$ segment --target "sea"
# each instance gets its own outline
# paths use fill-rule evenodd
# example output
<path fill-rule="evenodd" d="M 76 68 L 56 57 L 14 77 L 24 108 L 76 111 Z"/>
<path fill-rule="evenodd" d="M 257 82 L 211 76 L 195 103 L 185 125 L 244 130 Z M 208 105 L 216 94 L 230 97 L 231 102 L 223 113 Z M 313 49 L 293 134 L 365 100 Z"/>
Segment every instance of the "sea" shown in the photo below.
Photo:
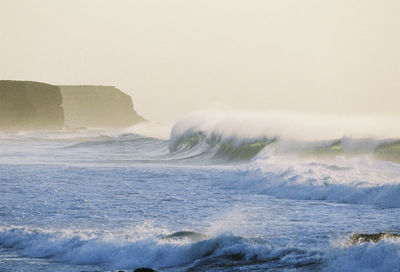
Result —
<path fill-rule="evenodd" d="M 188 114 L 170 126 L 149 122 L 122 129 L 65 129 L 61 131 L 0 132 L 0 271 L 130 271 L 142 267 L 151 268 L 157 271 L 222 271 L 400 271 L 400 239 L 389 235 L 377 241 L 357 242 L 350 238 L 357 234 L 400 233 L 400 132 L 395 119 L 365 116 L 351 118 L 344 116 L 321 116 L 283 112 L 261 113 L 204 111 Z"/>

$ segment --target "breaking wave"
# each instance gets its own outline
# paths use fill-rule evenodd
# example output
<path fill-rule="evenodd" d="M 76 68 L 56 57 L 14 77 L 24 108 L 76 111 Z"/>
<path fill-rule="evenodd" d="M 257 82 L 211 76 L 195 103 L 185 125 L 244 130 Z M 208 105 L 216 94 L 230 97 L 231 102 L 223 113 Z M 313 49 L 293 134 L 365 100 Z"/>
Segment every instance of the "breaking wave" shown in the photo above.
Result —
<path fill-rule="evenodd" d="M 209 238 L 204 237 L 198 240 L 192 241 L 189 232 L 178 233 L 179 239 L 166 238 L 161 235 L 139 239 L 135 239 L 126 234 L 102 234 L 64 231 L 53 231 L 38 229 L 33 230 L 19 227 L 20 228 L 0 228 L 0 246 L 17 249 L 24 256 L 36 258 L 45 258 L 64 263 L 87 265 L 97 265 L 117 269 L 133 269 L 144 266 L 153 268 L 174 267 L 185 271 L 190 268 L 196 271 L 206 271 L 214 266 L 220 268 L 224 267 L 261 265 L 266 268 L 284 267 L 289 268 L 302 268 L 319 265 L 321 257 L 319 252 L 293 248 L 275 249 L 268 245 L 265 241 L 245 238 L 231 234 L 225 234 Z"/>
<path fill-rule="evenodd" d="M 257 114 L 200 112 L 189 115 L 176 123 L 171 131 L 169 140 L 150 137 L 132 133 L 136 129 L 128 129 L 121 131 L 93 130 L 58 134 L 41 132 L 27 135 L 23 134 L 12 140 L 19 147 L 25 138 L 47 138 L 57 142 L 62 152 L 67 152 L 59 158 L 63 164 L 66 156 L 71 160 L 67 163 L 93 163 L 107 165 L 129 163 L 165 163 L 221 165 L 229 163 L 229 167 L 234 163 L 233 172 L 217 182 L 216 186 L 227 186 L 234 189 L 284 198 L 303 200 L 324 200 L 341 203 L 370 204 L 385 207 L 400 207 L 400 140 L 395 135 L 400 135 L 393 124 L 375 119 L 366 119 L 347 120 L 331 118 L 319 118 L 292 114 Z M 42 157 L 33 156 L 32 162 L 49 160 L 45 152 Z M 11 136 L 5 135 L 1 140 L 8 141 Z M 25 158 L 16 157 L 19 162 Z M 150 131 L 152 135 L 158 134 Z"/>
<path fill-rule="evenodd" d="M 352 245 L 348 243 L 348 237 L 332 241 L 329 246 L 322 249 L 282 248 L 275 248 L 262 239 L 249 239 L 231 234 L 224 234 L 213 237 L 207 237 L 203 234 L 186 231 L 166 235 L 154 234 L 150 236 L 138 238 L 125 232 L 113 233 L 99 233 L 87 231 L 70 231 L 35 229 L 20 227 L 6 228 L 2 227 L 0 231 L 0 246 L 16 249 L 23 257 L 44 258 L 63 263 L 86 265 L 97 265 L 111 269 L 134 269 L 140 267 L 150 267 L 156 269 L 170 269 L 174 267 L 174 271 L 212 271 L 216 269 L 230 269 L 235 268 L 256 271 L 276 270 L 295 271 L 324 271 L 328 272 L 343 271 L 399 271 L 400 263 L 400 240 L 395 238 L 385 238 L 377 242 L 368 242 Z"/>
<path fill-rule="evenodd" d="M 185 151 L 207 145 L 208 152 L 212 153 L 209 157 L 229 160 L 248 160 L 253 158 L 262 150 L 267 147 L 272 148 L 275 155 L 296 155 L 316 157 L 331 158 L 338 156 L 355 156 L 368 155 L 380 160 L 386 160 L 400 163 L 400 138 L 396 138 L 400 133 L 387 123 L 385 128 L 378 129 L 374 128 L 375 119 L 371 119 L 370 123 L 363 119 L 345 120 L 330 117 L 320 118 L 302 115 L 285 113 L 276 114 L 223 113 L 202 112 L 192 114 L 176 123 L 172 130 L 168 148 L 172 152 Z"/>
<path fill-rule="evenodd" d="M 397 120 L 373 118 L 341 118 L 329 116 L 316 116 L 293 113 L 273 113 L 211 112 L 207 111 L 190 114 L 177 122 L 172 128 L 150 123 L 142 124 L 120 130 L 94 129 L 78 131 L 43 132 L 24 132 L 16 135 L 0 134 L 0 140 L 5 141 L 23 142 L 32 141 L 65 143 L 62 148 L 69 149 L 86 149 L 97 148 L 114 152 L 123 151 L 130 152 L 133 160 L 138 160 L 150 162 L 182 161 L 208 163 L 245 162 L 255 158 L 262 151 L 267 149 L 271 151 L 274 156 L 282 156 L 292 155 L 322 159 L 331 159 L 338 156 L 351 157 L 367 156 L 376 159 L 400 163 L 400 130 L 397 125 Z M 166 135 L 170 131 L 169 140 Z"/>
<path fill-rule="evenodd" d="M 336 165 L 311 163 L 307 165 L 305 164 L 295 165 L 295 164 L 278 169 L 277 165 L 267 164 L 260 166 L 260 173 L 256 173 L 245 171 L 241 172 L 241 179 L 234 184 L 228 185 L 232 188 L 253 193 L 264 194 L 288 199 L 305 200 L 321 200 L 340 203 L 363 204 L 375 205 L 388 208 L 400 208 L 400 182 L 397 177 L 383 177 L 382 173 L 379 174 L 368 172 L 360 174 L 361 169 L 353 168 L 341 168 Z M 396 169 L 398 174 L 400 169 Z M 271 166 L 270 170 L 267 166 Z"/>
<path fill-rule="evenodd" d="M 324 266 L 323 271 L 330 272 L 347 272 L 358 271 L 362 272 L 377 271 L 400 271 L 400 239 L 392 238 L 385 238 L 378 242 L 370 242 L 349 246 L 343 243 L 332 246 L 327 255 L 328 263 Z"/>
<path fill-rule="evenodd" d="M 308 200 L 324 200 L 342 203 L 369 204 L 385 207 L 400 207 L 400 139 L 393 136 L 398 132 L 387 127 L 376 130 L 364 120 L 352 120 L 348 121 L 324 119 L 314 120 L 304 116 L 265 116 L 221 114 L 195 113 L 176 123 L 172 130 L 169 145 L 170 152 L 180 152 L 202 148 L 210 158 L 225 161 L 247 161 L 241 166 L 240 179 L 227 179 L 225 186 L 239 190 L 291 199 Z M 352 130 L 354 122 L 362 123 L 357 131 Z M 367 132 L 376 132 L 374 136 Z M 326 131 L 319 132 L 319 128 Z"/>

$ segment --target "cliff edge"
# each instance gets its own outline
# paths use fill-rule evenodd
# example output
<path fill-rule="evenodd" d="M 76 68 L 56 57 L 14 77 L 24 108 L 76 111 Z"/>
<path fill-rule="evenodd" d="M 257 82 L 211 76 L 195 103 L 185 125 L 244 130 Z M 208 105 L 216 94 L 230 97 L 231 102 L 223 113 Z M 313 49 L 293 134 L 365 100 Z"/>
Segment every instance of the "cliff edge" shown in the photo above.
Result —
<path fill-rule="evenodd" d="M 40 82 L 24 81 L 0 80 L 0 129 L 13 131 L 18 130 L 52 130 L 61 129 L 64 124 L 64 115 L 62 107 L 62 98 L 60 88 L 56 86 Z"/>
<path fill-rule="evenodd" d="M 109 86 L 65 85 L 61 85 L 60 88 L 63 99 L 63 104 L 65 120 L 64 123 L 68 128 L 92 127 L 96 128 L 118 128 L 131 126 L 139 122 L 145 121 L 142 117 L 135 112 L 131 97 L 113 86 Z"/>

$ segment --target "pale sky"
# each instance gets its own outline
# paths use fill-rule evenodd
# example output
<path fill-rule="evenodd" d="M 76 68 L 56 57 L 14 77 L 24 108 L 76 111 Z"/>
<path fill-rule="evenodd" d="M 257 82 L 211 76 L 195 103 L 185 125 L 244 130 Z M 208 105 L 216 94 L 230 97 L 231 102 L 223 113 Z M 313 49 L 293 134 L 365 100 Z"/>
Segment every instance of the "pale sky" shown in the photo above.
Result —
<path fill-rule="evenodd" d="M 246 0 L 201 0 L 196 1 L 184 0 L 135 1 L 75 0 L 0 0 L 0 79 L 17 79 L 41 81 L 53 84 L 81 84 L 114 85 L 133 97 L 135 109 L 147 119 L 164 122 L 173 121 L 191 111 L 214 107 L 259 111 L 280 110 L 353 114 L 379 113 L 400 114 L 400 0 Z"/>

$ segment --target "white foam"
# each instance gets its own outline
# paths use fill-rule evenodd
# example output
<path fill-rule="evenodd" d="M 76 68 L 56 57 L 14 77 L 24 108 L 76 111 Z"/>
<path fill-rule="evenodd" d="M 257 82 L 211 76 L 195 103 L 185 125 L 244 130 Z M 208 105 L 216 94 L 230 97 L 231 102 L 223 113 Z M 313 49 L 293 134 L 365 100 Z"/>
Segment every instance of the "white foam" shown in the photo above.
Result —
<path fill-rule="evenodd" d="M 286 198 L 304 200 L 325 200 L 344 203 L 367 204 L 379 205 L 385 207 L 400 207 L 400 164 L 375 160 L 363 157 L 351 159 L 340 157 L 330 161 L 322 161 L 304 158 L 285 156 L 275 156 L 267 149 L 248 164 L 241 167 L 246 174 L 240 181 L 233 185 L 239 190 L 265 194 Z"/>
<path fill-rule="evenodd" d="M 166 240 L 157 238 L 154 234 L 146 238 L 136 239 L 127 233 L 123 234 L 100 233 L 76 231 L 32 229 L 22 227 L 6 228 L 2 227 L 0 231 L 0 245 L 21 250 L 24 256 L 39 258 L 50 258 L 57 261 L 72 264 L 99 265 L 111 268 L 122 269 L 132 269 L 143 266 L 155 268 L 177 266 L 187 264 L 196 265 L 195 260 L 203 259 L 203 262 L 210 258 L 211 262 L 215 262 L 215 258 L 228 258 L 228 263 L 230 256 L 239 256 L 245 262 L 266 262 L 271 259 L 279 262 L 283 265 L 294 265 L 300 262 L 314 262 L 318 255 L 294 248 L 282 249 L 274 249 L 266 244 L 261 244 L 227 233 L 198 242 L 188 242 L 188 240 Z"/>
<path fill-rule="evenodd" d="M 128 133 L 132 133 L 141 135 L 146 137 L 150 137 L 160 139 L 167 140 L 170 136 L 172 125 L 168 124 L 164 124 L 149 122 L 142 122 L 128 128 L 122 129 L 123 132 Z"/>
<path fill-rule="evenodd" d="M 350 246 L 352 247 L 342 247 L 332 248 L 327 255 L 329 261 L 327 266 L 322 270 L 328 272 L 349 272 L 358 271 L 362 272 L 383 271 L 389 271 L 393 272 L 400 271 L 400 239 L 388 239 L 384 239 L 377 243 L 366 243 Z"/>
<path fill-rule="evenodd" d="M 128 230 L 116 233 L 107 232 L 33 229 L 25 227 L 0 227 L 0 245 L 18 250 L 24 256 L 36 258 L 48 258 L 62 263 L 88 265 L 98 265 L 112 269 L 134 269 L 142 266 L 155 268 L 184 266 L 189 267 L 204 264 L 208 265 L 235 264 L 230 257 L 234 256 L 236 265 L 255 263 L 260 267 L 264 262 L 268 268 L 272 264 L 279 268 L 317 265 L 325 272 L 376 271 L 399 271 L 400 263 L 400 239 L 386 238 L 377 243 L 367 243 L 352 245 L 347 244 L 348 239 L 337 241 L 321 251 L 316 251 L 312 248 L 307 249 L 291 248 L 273 248 L 265 242 L 261 243 L 239 237 L 229 233 L 225 233 L 199 242 L 191 242 L 187 240 L 164 240 L 158 235 L 160 231 L 147 226 L 143 233 L 134 233 L 140 229 Z M 227 258 L 225 264 L 223 258 Z"/>

